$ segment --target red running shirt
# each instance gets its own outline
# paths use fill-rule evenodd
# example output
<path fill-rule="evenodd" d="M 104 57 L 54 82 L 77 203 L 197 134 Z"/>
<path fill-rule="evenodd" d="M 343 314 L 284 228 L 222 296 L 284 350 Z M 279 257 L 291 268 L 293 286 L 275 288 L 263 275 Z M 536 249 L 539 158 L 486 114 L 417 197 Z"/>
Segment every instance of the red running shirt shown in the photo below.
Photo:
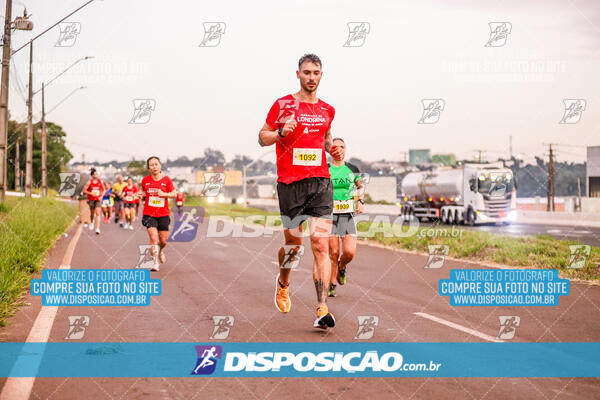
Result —
<path fill-rule="evenodd" d="M 159 189 L 166 193 L 171 192 L 175 190 L 174 186 L 171 180 L 168 176 L 163 176 L 163 178 L 157 181 L 153 179 L 150 174 L 142 179 L 141 186 L 142 190 L 146 192 L 146 194 L 143 211 L 143 215 L 147 215 L 158 218 L 158 217 L 169 216 L 170 212 L 167 198 L 157 196 L 158 191 Z"/>
<path fill-rule="evenodd" d="M 183 206 L 184 198 L 184 193 L 182 192 L 178 192 L 176 196 L 176 204 L 179 206 Z"/>
<path fill-rule="evenodd" d="M 88 194 L 87 197 L 88 201 L 99 201 L 104 192 L 104 187 L 102 181 L 99 179 L 93 180 L 95 179 L 91 179 L 88 188 L 88 192 L 92 192 L 92 195 Z"/>
<path fill-rule="evenodd" d="M 291 95 L 287 95 L 275 101 L 268 113 L 266 120 L 267 125 L 276 130 L 284 125 L 286 121 L 294 115 L 297 122 L 297 126 L 294 131 L 276 142 L 276 146 L 278 182 L 289 183 L 312 177 L 330 177 L 324 146 L 326 132 L 330 129 L 335 113 L 335 108 L 319 99 L 316 104 L 300 102 Z"/>
<path fill-rule="evenodd" d="M 135 203 L 136 195 L 138 191 L 137 187 L 133 184 L 132 187 L 125 186 L 122 190 L 122 197 L 125 203 L 131 204 Z"/>

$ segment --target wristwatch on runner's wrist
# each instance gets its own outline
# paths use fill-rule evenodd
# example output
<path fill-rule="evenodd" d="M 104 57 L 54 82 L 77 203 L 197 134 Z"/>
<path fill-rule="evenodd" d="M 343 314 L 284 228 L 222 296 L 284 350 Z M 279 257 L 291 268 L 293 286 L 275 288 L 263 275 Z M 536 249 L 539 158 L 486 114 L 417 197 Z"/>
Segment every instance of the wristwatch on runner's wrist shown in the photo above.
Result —
<path fill-rule="evenodd" d="M 284 136 L 282 134 L 282 128 L 281 125 L 278 129 L 278 135 L 283 138 Z"/>
<path fill-rule="evenodd" d="M 362 204 L 364 204 L 364 200 L 362 199 L 360 199 L 356 200 Z"/>

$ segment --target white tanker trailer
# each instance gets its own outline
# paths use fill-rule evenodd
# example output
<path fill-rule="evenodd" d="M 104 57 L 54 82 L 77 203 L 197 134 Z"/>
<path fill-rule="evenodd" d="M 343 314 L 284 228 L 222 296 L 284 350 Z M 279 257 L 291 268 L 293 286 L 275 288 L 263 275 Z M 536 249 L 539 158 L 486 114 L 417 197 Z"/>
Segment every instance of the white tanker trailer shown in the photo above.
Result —
<path fill-rule="evenodd" d="M 495 164 L 466 164 L 458 168 L 441 168 L 431 171 L 425 171 L 409 173 L 404 177 L 401 187 L 402 193 L 401 206 L 403 215 L 407 216 L 411 215 L 420 219 L 440 219 L 442 223 L 455 224 L 465 223 L 471 225 L 482 223 L 509 223 L 515 214 L 516 204 L 516 187 L 511 169 L 503 167 L 501 163 Z"/>

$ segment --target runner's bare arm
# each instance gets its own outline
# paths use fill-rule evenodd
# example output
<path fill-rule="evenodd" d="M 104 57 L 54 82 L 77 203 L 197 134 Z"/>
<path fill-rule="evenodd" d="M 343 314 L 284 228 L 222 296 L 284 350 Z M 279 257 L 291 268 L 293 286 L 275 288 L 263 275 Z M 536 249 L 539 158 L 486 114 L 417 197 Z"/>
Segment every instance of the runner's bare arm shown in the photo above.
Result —
<path fill-rule="evenodd" d="M 364 197 L 365 187 L 363 183 L 362 179 L 359 179 L 355 184 L 357 188 L 357 195 L 360 200 L 364 201 Z"/>
<path fill-rule="evenodd" d="M 325 141 L 324 145 L 325 149 L 326 152 L 330 152 L 331 147 L 333 143 L 331 131 L 331 129 L 329 129 L 326 133 L 325 137 Z"/>
<path fill-rule="evenodd" d="M 273 130 L 269 125 L 265 123 L 259 133 L 258 142 L 261 147 L 269 146 L 275 143 L 280 138 L 277 130 Z"/>
<path fill-rule="evenodd" d="M 90 186 L 90 181 L 88 181 L 85 185 L 82 191 L 83 194 L 88 195 L 92 195 L 90 194 L 92 193 L 88 192 L 89 184 Z"/>

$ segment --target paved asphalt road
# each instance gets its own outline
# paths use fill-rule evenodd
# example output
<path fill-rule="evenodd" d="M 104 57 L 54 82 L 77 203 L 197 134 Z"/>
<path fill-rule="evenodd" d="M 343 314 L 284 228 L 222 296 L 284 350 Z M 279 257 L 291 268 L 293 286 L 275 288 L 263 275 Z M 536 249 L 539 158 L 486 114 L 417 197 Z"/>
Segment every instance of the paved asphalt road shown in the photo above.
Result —
<path fill-rule="evenodd" d="M 236 321 L 226 341 L 275 342 L 352 342 L 358 328 L 357 315 L 377 315 L 380 322 L 371 341 L 422 342 L 484 342 L 482 338 L 415 314 L 423 313 L 493 337 L 498 334 L 500 315 L 520 315 L 521 323 L 513 342 L 596 342 L 600 336 L 600 286 L 571 282 L 571 295 L 561 298 L 559 307 L 450 307 L 448 298 L 437 295 L 437 280 L 448 277 L 449 268 L 481 267 L 447 259 L 442 269 L 423 269 L 428 257 L 359 244 L 356 258 L 349 268 L 348 282 L 329 303 L 337 321 L 336 329 L 326 333 L 314 330 L 311 325 L 315 317 L 315 291 L 311 276 L 311 258 L 309 250 L 292 276 L 291 292 L 293 307 L 289 314 L 280 314 L 273 305 L 274 280 L 278 269 L 274 257 L 282 241 L 281 233 L 253 238 L 205 238 L 206 220 L 195 241 L 188 243 L 168 243 L 167 262 L 153 277 L 162 279 L 163 294 L 153 298 L 150 307 L 59 307 L 47 341 L 67 343 L 68 315 L 86 315 L 91 319 L 82 342 L 207 342 L 213 330 L 212 315 L 233 315 Z M 454 398 L 479 399 L 600 399 L 600 379 L 583 378 L 245 378 L 36 378 L 30 399 L 227 399 L 231 398 L 272 399 L 335 398 L 339 399 Z M 146 232 L 137 221 L 135 231 L 124 231 L 113 224 L 104 226 L 100 237 L 84 229 L 77 244 L 70 268 L 131 268 L 137 264 L 138 246 L 147 242 Z M 24 341 L 40 309 L 40 297 L 27 296 L 28 306 L 23 307 L 3 330 L 2 341 Z M 46 268 L 57 268 L 77 227 L 69 229 L 69 236 L 61 238 L 48 256 Z"/>

